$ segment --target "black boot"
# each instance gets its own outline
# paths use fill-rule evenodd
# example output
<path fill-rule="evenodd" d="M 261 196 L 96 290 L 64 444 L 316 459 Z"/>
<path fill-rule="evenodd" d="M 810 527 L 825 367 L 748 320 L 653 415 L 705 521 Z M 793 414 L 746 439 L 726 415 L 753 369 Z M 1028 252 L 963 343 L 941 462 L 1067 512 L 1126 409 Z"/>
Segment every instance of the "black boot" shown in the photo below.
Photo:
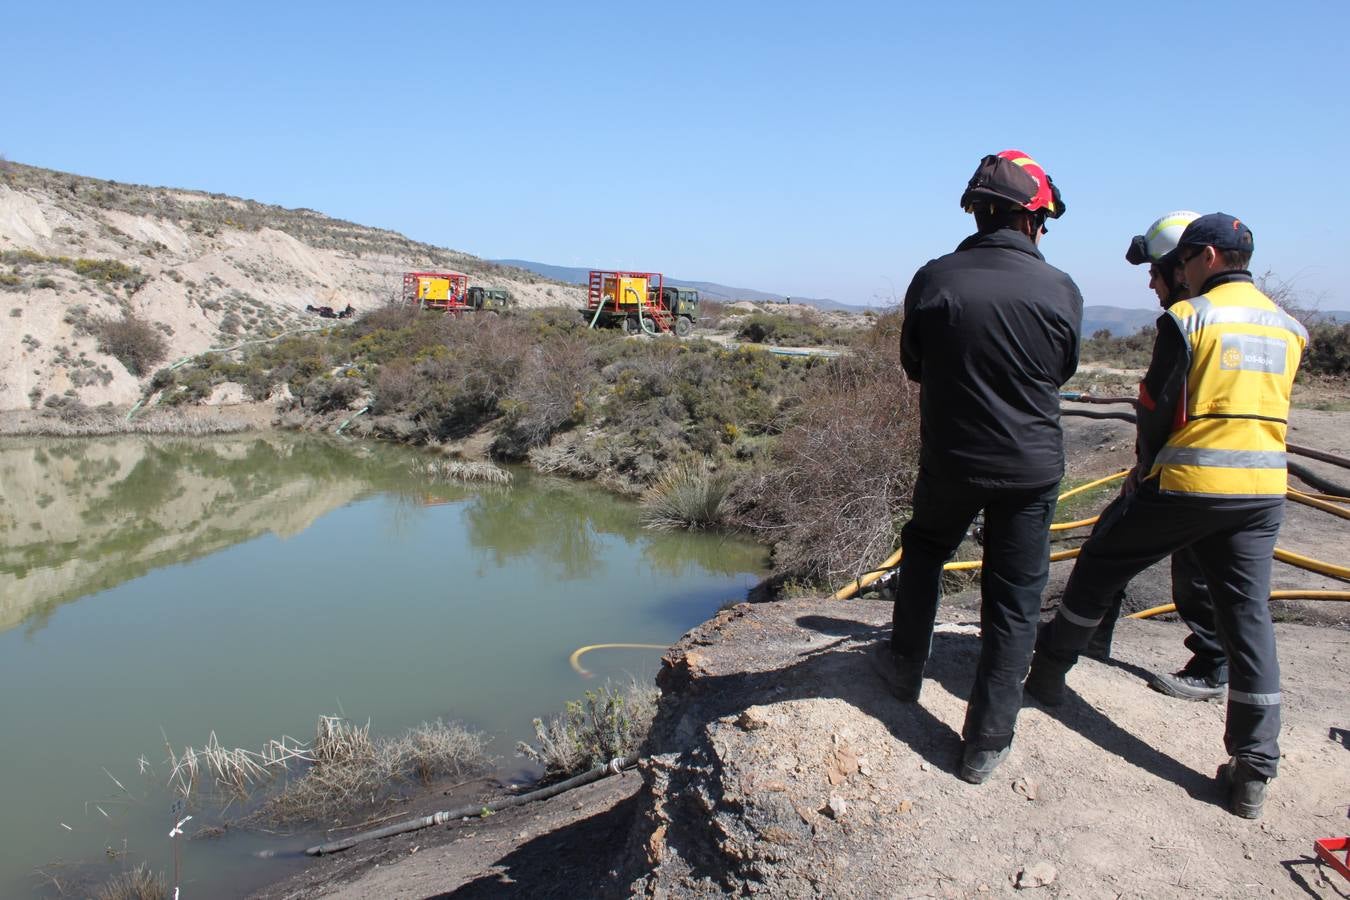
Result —
<path fill-rule="evenodd" d="M 1245 819 L 1255 819 L 1261 816 L 1266 796 L 1269 779 L 1259 775 L 1243 761 L 1235 757 L 1219 768 L 1218 776 L 1221 783 L 1228 789 L 1228 808 L 1234 814 Z"/>

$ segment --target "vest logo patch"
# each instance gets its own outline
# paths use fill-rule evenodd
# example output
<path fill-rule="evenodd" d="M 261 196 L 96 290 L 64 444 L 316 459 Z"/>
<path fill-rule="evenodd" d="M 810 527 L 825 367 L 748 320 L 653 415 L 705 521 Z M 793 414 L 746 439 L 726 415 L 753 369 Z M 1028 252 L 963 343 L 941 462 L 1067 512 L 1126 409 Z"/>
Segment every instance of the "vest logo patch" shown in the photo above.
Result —
<path fill-rule="evenodd" d="M 1273 374 L 1283 374 L 1286 369 L 1288 345 L 1286 340 L 1274 337 L 1247 335 L 1224 335 L 1222 339 L 1220 355 L 1220 370 L 1250 371 Z"/>

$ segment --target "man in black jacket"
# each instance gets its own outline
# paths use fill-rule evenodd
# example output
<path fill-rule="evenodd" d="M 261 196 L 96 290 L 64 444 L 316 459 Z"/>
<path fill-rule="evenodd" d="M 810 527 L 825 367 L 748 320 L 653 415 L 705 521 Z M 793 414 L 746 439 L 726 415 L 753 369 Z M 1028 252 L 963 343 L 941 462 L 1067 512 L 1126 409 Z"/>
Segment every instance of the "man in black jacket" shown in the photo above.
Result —
<path fill-rule="evenodd" d="M 1047 264 L 1038 249 L 1047 218 L 1058 218 L 1065 210 L 1060 194 L 1042 168 L 1020 150 L 985 156 L 960 201 L 974 215 L 978 231 L 952 252 L 919 269 L 905 295 L 901 358 L 907 377 L 920 384 L 921 452 L 911 520 L 904 526 L 891 640 L 873 649 L 873 663 L 898 698 L 917 701 L 938 608 L 942 567 L 951 558 L 980 510 L 984 510 L 984 563 L 981 573 L 982 649 L 963 730 L 964 748 L 960 778 L 981 784 L 1008 753 L 1036 636 L 1041 593 L 1048 576 L 1049 531 L 1064 463 L 1058 392 L 1077 368 L 1083 300 L 1071 277 Z"/>

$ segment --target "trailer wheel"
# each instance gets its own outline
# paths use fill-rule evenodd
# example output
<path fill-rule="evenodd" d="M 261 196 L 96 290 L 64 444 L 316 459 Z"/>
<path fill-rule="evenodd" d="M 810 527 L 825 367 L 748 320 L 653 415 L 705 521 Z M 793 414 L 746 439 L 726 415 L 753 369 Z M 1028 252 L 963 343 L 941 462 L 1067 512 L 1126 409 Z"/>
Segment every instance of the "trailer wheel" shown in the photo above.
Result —
<path fill-rule="evenodd" d="M 675 332 L 678 337 L 687 337 L 693 332 L 693 322 L 689 316 L 678 316 L 675 322 Z"/>
<path fill-rule="evenodd" d="M 631 336 L 640 334 L 642 329 L 636 317 L 630 316 L 623 319 L 623 329 L 624 333 Z"/>

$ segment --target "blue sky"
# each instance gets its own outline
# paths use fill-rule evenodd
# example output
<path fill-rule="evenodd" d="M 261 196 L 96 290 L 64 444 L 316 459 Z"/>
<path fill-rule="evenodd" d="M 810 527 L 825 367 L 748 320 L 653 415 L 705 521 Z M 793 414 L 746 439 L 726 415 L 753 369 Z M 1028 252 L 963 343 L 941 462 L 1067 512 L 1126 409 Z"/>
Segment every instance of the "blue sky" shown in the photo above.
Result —
<path fill-rule="evenodd" d="M 1272 269 L 1327 309 L 1350 309 L 1346 236 L 1350 5 L 1342 2 L 1118 4 L 945 2 L 912 7 L 897 3 L 391 3 L 13 4 L 0 22 L 0 154 L 11 160 L 115 180 L 209 190 L 323 212 L 491 258 L 518 257 L 556 264 L 636 268 L 766 290 L 870 304 L 901 294 L 917 265 L 954 247 L 973 227 L 957 200 L 981 155 L 1014 146 L 1034 155 L 1062 187 L 1068 210 L 1042 244 L 1049 260 L 1076 277 L 1088 302 L 1151 307 L 1145 274 L 1122 259 L 1130 236 L 1171 209 L 1222 210 L 1244 218 L 1256 235 L 1255 270 Z"/>

